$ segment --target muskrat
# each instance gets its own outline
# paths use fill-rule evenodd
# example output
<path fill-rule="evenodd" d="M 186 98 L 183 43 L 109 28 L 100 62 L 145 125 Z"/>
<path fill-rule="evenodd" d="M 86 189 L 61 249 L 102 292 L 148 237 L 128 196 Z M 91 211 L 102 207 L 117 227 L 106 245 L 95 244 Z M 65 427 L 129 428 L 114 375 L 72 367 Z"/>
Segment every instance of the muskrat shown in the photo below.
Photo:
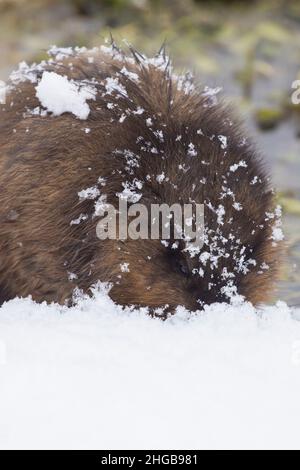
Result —
<path fill-rule="evenodd" d="M 229 302 L 238 295 L 255 304 L 269 300 L 278 271 L 280 239 L 280 209 L 274 207 L 274 195 L 261 159 L 230 108 L 215 96 L 219 90 L 195 86 L 191 75 L 178 76 L 174 74 L 164 49 L 151 59 L 131 48 L 125 53 L 113 44 L 93 49 L 50 49 L 50 60 L 29 67 L 23 62 L 7 83 L 6 103 L 0 107 L 0 185 L 1 191 L 0 220 L 0 293 L 2 302 L 15 297 L 32 295 L 35 301 L 71 303 L 74 287 L 85 293 L 98 281 L 111 283 L 110 296 L 117 303 L 123 305 L 148 306 L 151 310 L 166 306 L 168 311 L 174 311 L 179 304 L 192 311 L 214 302 Z M 96 229 L 99 219 L 96 208 L 103 201 L 116 204 L 117 195 L 125 191 L 135 189 L 139 192 L 139 202 L 148 206 L 152 203 L 179 204 L 194 202 L 204 204 L 205 228 L 204 245 L 195 253 L 190 253 L 183 239 L 178 243 L 150 239 L 98 240 Z M 64 94 L 65 83 L 71 84 L 81 100 L 80 111 Z M 61 79 L 53 90 L 50 79 Z"/>

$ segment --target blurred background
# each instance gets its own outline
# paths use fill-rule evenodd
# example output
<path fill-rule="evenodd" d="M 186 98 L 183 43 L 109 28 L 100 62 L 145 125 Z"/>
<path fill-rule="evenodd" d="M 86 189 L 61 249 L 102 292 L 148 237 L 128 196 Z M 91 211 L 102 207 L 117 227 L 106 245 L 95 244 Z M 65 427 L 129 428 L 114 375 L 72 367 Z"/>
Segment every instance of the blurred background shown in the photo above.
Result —
<path fill-rule="evenodd" d="M 23 60 L 28 62 L 43 60 L 49 45 L 66 46 L 96 46 L 102 44 L 111 32 L 118 43 L 125 39 L 150 55 L 157 51 L 162 43 L 166 42 L 177 71 L 191 69 L 201 82 L 210 86 L 222 86 L 224 95 L 235 103 L 249 130 L 264 155 L 278 193 L 278 200 L 284 210 L 284 226 L 288 248 L 284 267 L 276 296 L 290 305 L 300 305 L 300 105 L 291 105 L 292 81 L 300 78 L 300 0 L 266 0 L 247 2 L 230 0 L 61 0 L 0 0 L 0 80 L 5 80 L 17 63 Z"/>

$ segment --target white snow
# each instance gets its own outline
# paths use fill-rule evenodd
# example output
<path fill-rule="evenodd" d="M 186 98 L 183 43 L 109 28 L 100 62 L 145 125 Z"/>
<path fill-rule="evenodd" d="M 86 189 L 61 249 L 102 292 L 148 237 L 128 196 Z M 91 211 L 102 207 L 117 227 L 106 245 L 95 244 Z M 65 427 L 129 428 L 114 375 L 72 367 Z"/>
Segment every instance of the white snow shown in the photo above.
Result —
<path fill-rule="evenodd" d="M 48 49 L 48 55 L 55 57 L 56 60 L 59 61 L 63 60 L 66 57 L 72 56 L 74 52 L 74 49 L 71 47 L 57 47 L 55 44 Z"/>
<path fill-rule="evenodd" d="M 143 108 L 140 106 L 139 105 L 135 111 L 133 111 L 134 116 L 135 115 L 140 115 L 144 113 L 145 112 L 144 108 Z"/>
<path fill-rule="evenodd" d="M 87 220 L 88 218 L 88 214 L 83 214 L 81 213 L 78 218 L 74 219 L 70 222 L 70 225 L 77 225 L 81 223 L 83 221 Z"/>
<path fill-rule="evenodd" d="M 217 218 L 217 222 L 219 225 L 223 225 L 224 223 L 224 217 L 226 213 L 225 208 L 224 206 L 220 204 L 216 210 Z"/>
<path fill-rule="evenodd" d="M 6 100 L 6 95 L 8 90 L 8 86 L 7 88 L 6 83 L 1 80 L 0 81 L 0 105 L 3 104 L 5 104 Z"/>
<path fill-rule="evenodd" d="M 120 264 L 121 273 L 122 272 L 126 273 L 130 272 L 129 265 L 129 263 L 124 263 Z"/>
<path fill-rule="evenodd" d="M 37 82 L 37 78 L 38 72 L 42 71 L 46 63 L 47 62 L 43 61 L 39 64 L 34 63 L 30 65 L 28 65 L 25 61 L 23 61 L 18 64 L 18 69 L 13 71 L 10 75 L 10 80 L 14 85 L 18 85 L 18 84 L 26 81 L 30 81 L 31 83 L 35 83 Z"/>
<path fill-rule="evenodd" d="M 35 303 L 29 299 L 16 299 L 4 304 L 0 310 L 0 448 L 38 448 L 157 449 L 238 448 L 300 448 L 300 321 L 300 310 L 291 310 L 283 303 L 257 310 L 248 304 L 241 304 L 234 307 L 218 304 L 207 307 L 204 314 L 190 316 L 182 309 L 172 318 L 164 322 L 149 317 L 142 311 L 120 310 L 103 291 L 95 293 L 95 299 L 80 300 L 76 307 L 71 308 Z"/>
<path fill-rule="evenodd" d="M 122 113 L 121 118 L 120 116 L 119 121 L 120 123 L 124 122 L 124 121 L 126 118 L 127 117 L 125 113 Z"/>
<path fill-rule="evenodd" d="M 244 210 L 243 209 L 243 205 L 242 207 L 241 203 L 235 202 L 233 204 L 233 208 L 238 211 Z"/>
<path fill-rule="evenodd" d="M 188 148 L 188 153 L 187 151 L 188 156 L 193 157 L 197 156 L 197 152 L 193 143 L 189 143 Z"/>
<path fill-rule="evenodd" d="M 244 167 L 246 168 L 248 166 L 246 162 L 243 160 L 241 160 L 241 161 L 237 163 L 230 166 L 230 171 L 232 172 L 236 172 L 240 167 Z"/>
<path fill-rule="evenodd" d="M 162 173 L 156 176 L 156 181 L 160 184 L 162 184 L 165 179 L 165 174 L 163 171 Z"/>
<path fill-rule="evenodd" d="M 96 199 L 100 194 L 100 192 L 97 186 L 93 186 L 80 191 L 78 194 L 80 200 L 92 199 Z"/>
<path fill-rule="evenodd" d="M 128 97 L 127 92 L 124 86 L 119 82 L 118 78 L 111 77 L 107 77 L 105 81 L 105 85 L 106 93 L 110 95 L 114 92 L 115 94 L 116 92 L 116 97 L 123 96 Z"/>
<path fill-rule="evenodd" d="M 202 94 L 203 97 L 207 98 L 207 103 L 204 103 L 203 107 L 210 107 L 214 106 L 218 103 L 217 96 L 222 90 L 222 88 L 221 87 L 211 88 L 209 86 L 205 86 L 203 91 Z"/>
<path fill-rule="evenodd" d="M 270 220 L 274 220 L 271 239 L 273 240 L 273 246 L 277 246 L 277 242 L 283 241 L 285 237 L 282 228 L 282 209 L 280 205 L 277 205 L 274 211 L 275 212 L 267 212 L 266 215 L 266 221 Z"/>
<path fill-rule="evenodd" d="M 54 72 L 50 72 L 44 71 L 41 79 L 36 87 L 36 95 L 43 107 L 45 108 L 55 116 L 59 116 L 64 113 L 68 112 L 74 114 L 77 118 L 85 120 L 89 117 L 90 109 L 87 100 L 95 99 L 95 89 L 89 85 L 85 84 L 81 85 L 70 80 L 65 76 L 60 75 Z"/>
<path fill-rule="evenodd" d="M 139 81 L 139 77 L 138 74 L 135 73 L 127 70 L 125 66 L 121 69 L 120 73 L 121 72 L 124 75 L 128 77 L 131 80 L 137 82 Z"/>
<path fill-rule="evenodd" d="M 282 229 L 279 227 L 274 227 L 272 233 L 272 239 L 276 242 L 283 241 L 284 239 L 284 235 Z"/>
<path fill-rule="evenodd" d="M 136 203 L 142 198 L 142 194 L 137 192 L 136 189 L 142 189 L 143 183 L 136 179 L 132 182 L 125 181 L 127 182 L 123 183 L 122 184 L 123 188 L 122 192 L 116 193 L 117 197 L 118 197 L 131 203 Z"/>
<path fill-rule="evenodd" d="M 227 147 L 227 140 L 228 140 L 227 136 L 222 135 L 218 135 L 218 138 L 221 144 L 221 148 L 224 149 L 228 148 Z"/>

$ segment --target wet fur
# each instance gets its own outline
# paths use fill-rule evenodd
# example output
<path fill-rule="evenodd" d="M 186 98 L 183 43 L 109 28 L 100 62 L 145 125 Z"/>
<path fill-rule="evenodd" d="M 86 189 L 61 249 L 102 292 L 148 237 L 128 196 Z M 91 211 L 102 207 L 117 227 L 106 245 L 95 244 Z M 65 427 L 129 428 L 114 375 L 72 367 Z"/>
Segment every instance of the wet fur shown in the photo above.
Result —
<path fill-rule="evenodd" d="M 79 201 L 78 191 L 95 185 L 99 176 L 106 178 L 106 185 L 103 189 L 110 203 L 116 203 L 116 193 L 122 191 L 122 182 L 137 178 L 145 182 L 140 203 L 187 203 L 191 200 L 201 203 L 208 202 L 217 207 L 220 202 L 224 174 L 228 176 L 228 184 L 243 207 L 242 211 L 233 210 L 231 198 L 227 196 L 222 201 L 226 210 L 222 232 L 224 237 L 233 231 L 239 237 L 248 257 L 256 258 L 257 266 L 252 266 L 248 274 L 237 273 L 235 281 L 239 293 L 255 304 L 265 301 L 270 297 L 278 269 L 278 249 L 273 247 L 270 240 L 272 227 L 265 220 L 265 212 L 273 210 L 273 196 L 261 161 L 251 144 L 239 145 L 243 136 L 239 123 L 231 125 L 232 113 L 222 104 L 207 109 L 207 99 L 201 93 L 201 88 L 189 95 L 179 91 L 167 72 L 139 64 L 139 57 L 135 53 L 135 64 L 126 65 L 127 69 L 138 73 L 140 80 L 136 83 L 120 73 L 120 81 L 125 87 L 131 100 L 125 97 L 102 96 L 100 84 L 96 101 L 89 101 L 91 113 L 87 121 L 82 121 L 69 114 L 56 117 L 24 116 L 25 110 L 41 105 L 35 96 L 35 85 L 27 81 L 13 88 L 5 106 L 0 107 L 0 292 L 2 302 L 17 296 L 31 295 L 37 301 L 56 301 L 62 304 L 72 298 L 73 289 L 77 286 L 85 292 L 98 280 L 112 282 L 111 297 L 120 304 L 156 307 L 167 304 L 172 308 L 181 305 L 193 310 L 199 307 L 198 299 L 206 303 L 229 300 L 220 290 L 225 283 L 220 274 L 224 266 L 231 270 L 234 265 L 232 257 L 220 261 L 217 273 L 207 267 L 203 278 L 192 275 L 192 269 L 200 266 L 198 257 L 192 258 L 181 250 L 174 251 L 163 246 L 159 240 L 100 241 L 96 236 L 97 218 L 92 218 L 95 200 Z M 89 63 L 85 54 L 65 59 L 63 65 L 52 64 L 48 69 L 75 79 L 96 79 L 100 82 L 120 71 L 125 64 L 97 51 L 94 55 L 94 63 Z M 112 153 L 117 149 L 128 149 L 140 156 L 140 166 L 134 169 L 134 175 L 128 174 L 124 157 Z M 136 139 L 140 136 L 151 143 L 161 152 L 156 155 L 142 151 Z M 163 129 L 165 141 L 161 143 L 145 123 L 147 116 L 153 119 L 155 129 Z M 218 227 L 216 214 L 205 208 L 205 224 L 214 229 Z M 146 111 L 141 115 L 130 114 L 121 124 L 118 119 L 126 109 L 136 110 L 139 105 Z M 228 135 L 228 146 L 225 157 L 218 139 L 212 136 Z M 243 159 L 249 166 L 230 173 L 229 167 Z M 191 141 L 195 146 L 200 156 L 187 158 L 187 149 Z M 77 225 L 69 224 L 82 213 L 89 213 L 89 219 Z M 154 177 L 164 172 L 171 183 L 158 184 Z M 129 263 L 130 273 L 120 273 L 120 263 Z M 263 261 L 269 265 L 269 269 L 261 274 L 257 274 Z M 183 274 L 178 267 L 182 261 L 186 264 L 189 273 Z M 179 163 L 190 167 L 186 173 L 178 170 Z M 107 102 L 114 102 L 119 106 L 112 110 L 107 109 Z M 254 186 L 249 184 L 256 175 L 262 182 Z M 78 279 L 70 281 L 67 273 L 75 273 Z M 92 130 L 88 135 L 84 131 L 85 126 Z M 207 181 L 206 185 L 199 182 L 204 176 Z M 145 179 L 148 174 L 153 175 L 150 182 Z M 176 141 L 177 135 L 182 135 L 182 141 Z M 203 165 L 202 160 L 209 161 L 209 165 Z M 215 285 L 209 288 L 212 277 Z M 204 135 L 196 134 L 200 128 Z M 231 254 L 229 242 L 226 250 Z"/>

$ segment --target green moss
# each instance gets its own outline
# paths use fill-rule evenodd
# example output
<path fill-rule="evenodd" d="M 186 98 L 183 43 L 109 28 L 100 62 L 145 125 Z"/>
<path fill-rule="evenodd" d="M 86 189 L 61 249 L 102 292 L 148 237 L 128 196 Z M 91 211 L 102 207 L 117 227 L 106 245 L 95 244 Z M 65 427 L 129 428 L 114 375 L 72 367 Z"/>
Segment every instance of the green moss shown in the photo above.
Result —
<path fill-rule="evenodd" d="M 295 21 L 300 22 L 300 6 L 299 2 L 294 1 L 292 2 L 287 2 L 287 4 L 285 7 L 285 15 Z"/>
<path fill-rule="evenodd" d="M 258 127 L 262 130 L 270 130 L 276 128 L 282 119 L 283 118 L 283 114 L 281 109 L 279 108 L 261 108 L 255 111 L 255 120 Z"/>
<path fill-rule="evenodd" d="M 300 216 L 300 200 L 296 199 L 296 198 L 285 196 L 286 195 L 279 194 L 278 199 L 279 204 L 281 205 L 284 211 L 284 212 L 295 215 Z"/>

